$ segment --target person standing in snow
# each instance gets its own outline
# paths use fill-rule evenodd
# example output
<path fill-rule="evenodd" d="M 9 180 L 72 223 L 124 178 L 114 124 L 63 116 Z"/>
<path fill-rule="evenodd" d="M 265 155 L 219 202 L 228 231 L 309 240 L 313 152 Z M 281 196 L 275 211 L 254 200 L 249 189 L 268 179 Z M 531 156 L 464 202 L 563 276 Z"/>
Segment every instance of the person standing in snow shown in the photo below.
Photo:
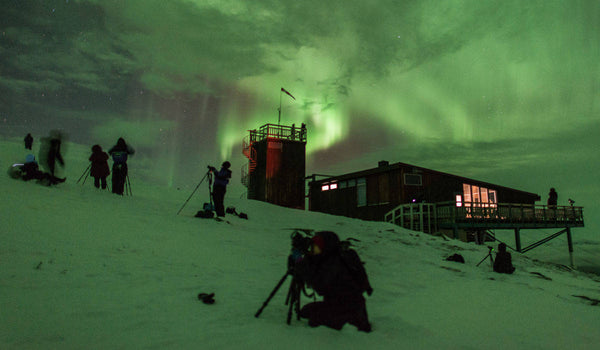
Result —
<path fill-rule="evenodd" d="M 512 274 L 515 270 L 515 268 L 512 264 L 511 254 L 507 252 L 506 245 L 507 244 L 501 243 L 498 246 L 498 251 L 496 255 L 494 262 L 493 268 L 495 272 L 500 273 Z"/>
<path fill-rule="evenodd" d="M 32 150 L 33 138 L 31 134 L 29 132 L 24 139 L 25 147 L 25 149 Z"/>
<path fill-rule="evenodd" d="M 368 318 L 365 300 L 362 293 L 366 292 L 370 296 L 373 291 L 371 287 L 365 270 L 357 254 L 352 250 L 343 250 L 338 237 L 334 232 L 326 231 L 320 231 L 312 239 L 312 247 L 310 252 L 303 257 L 298 259 L 294 266 L 295 274 L 318 294 L 323 296 L 323 301 L 313 302 L 302 307 L 299 314 L 301 318 L 307 318 L 310 326 L 315 327 L 322 325 L 338 330 L 340 330 L 347 322 L 357 327 L 359 331 L 370 332 L 371 328 Z"/>
<path fill-rule="evenodd" d="M 549 197 L 547 201 L 548 208 L 552 209 L 556 209 L 558 196 L 556 191 L 555 188 L 551 188 L 549 193 Z"/>
<path fill-rule="evenodd" d="M 231 165 L 229 161 L 225 161 L 222 165 L 221 169 L 218 172 L 215 167 L 209 166 L 209 170 L 214 174 L 215 178 L 213 186 L 213 190 L 212 195 L 216 211 L 217 217 L 225 217 L 224 198 L 226 191 L 226 187 L 228 184 L 232 174 L 231 170 L 229 170 Z"/>
<path fill-rule="evenodd" d="M 91 165 L 90 174 L 94 179 L 94 186 L 99 189 L 101 185 L 103 190 L 107 188 L 107 184 L 106 177 L 110 174 L 110 170 L 108 165 L 108 161 L 109 157 L 107 153 L 103 151 L 100 145 L 94 145 L 92 148 L 92 154 L 89 158 Z"/>
<path fill-rule="evenodd" d="M 55 176 L 56 164 L 57 160 L 60 165 L 64 167 L 65 163 L 61 153 L 61 147 L 63 135 L 57 130 L 50 131 L 50 137 L 42 139 L 42 144 L 40 148 L 40 159 L 41 163 L 50 175 Z"/>
<path fill-rule="evenodd" d="M 128 155 L 132 155 L 136 152 L 131 146 L 127 144 L 123 138 L 119 138 L 115 146 L 110 149 L 108 153 L 112 156 L 113 161 L 112 174 L 112 192 L 116 194 L 123 195 L 126 181 L 128 173 L 128 168 L 127 163 Z"/>

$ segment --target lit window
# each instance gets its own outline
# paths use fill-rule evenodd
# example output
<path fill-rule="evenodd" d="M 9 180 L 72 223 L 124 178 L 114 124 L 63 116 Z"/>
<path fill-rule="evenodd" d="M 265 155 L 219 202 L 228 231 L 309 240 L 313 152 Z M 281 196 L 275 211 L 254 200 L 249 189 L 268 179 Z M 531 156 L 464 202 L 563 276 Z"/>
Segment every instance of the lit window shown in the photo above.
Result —
<path fill-rule="evenodd" d="M 322 187 L 322 191 L 326 191 L 329 190 L 329 185 L 323 185 Z"/>
<path fill-rule="evenodd" d="M 337 183 L 333 183 L 330 185 L 330 189 L 333 190 L 338 188 L 338 187 Z"/>
<path fill-rule="evenodd" d="M 462 207 L 462 196 L 460 195 L 456 195 L 456 207 Z"/>

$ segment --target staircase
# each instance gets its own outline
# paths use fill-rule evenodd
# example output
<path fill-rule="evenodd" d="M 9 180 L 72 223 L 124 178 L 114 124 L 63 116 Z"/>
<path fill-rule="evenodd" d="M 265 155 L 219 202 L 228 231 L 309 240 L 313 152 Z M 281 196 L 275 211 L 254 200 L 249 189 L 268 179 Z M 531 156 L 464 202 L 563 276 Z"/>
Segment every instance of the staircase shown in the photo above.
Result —
<path fill-rule="evenodd" d="M 249 163 L 242 167 L 242 172 L 241 170 L 242 177 L 241 181 L 244 186 L 248 187 L 249 183 L 249 176 L 253 173 L 256 168 L 257 164 L 257 154 L 256 150 L 253 146 L 253 141 L 252 143 L 247 135 L 243 140 L 243 145 L 242 153 L 249 159 Z"/>

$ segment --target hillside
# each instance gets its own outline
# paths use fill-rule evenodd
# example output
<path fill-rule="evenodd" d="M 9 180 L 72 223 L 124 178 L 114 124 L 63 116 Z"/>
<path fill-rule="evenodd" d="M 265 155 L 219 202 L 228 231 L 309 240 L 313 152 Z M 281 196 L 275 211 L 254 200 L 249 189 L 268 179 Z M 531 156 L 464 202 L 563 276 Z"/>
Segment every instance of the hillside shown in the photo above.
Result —
<path fill-rule="evenodd" d="M 166 189 L 136 180 L 132 197 L 121 197 L 94 189 L 89 179 L 84 186 L 75 183 L 86 163 L 87 148 L 71 144 L 67 159 L 66 182 L 53 188 L 1 177 L 0 286 L 0 349 L 118 349 L 123 348 L 192 349 L 280 349 L 284 348 L 403 349 L 592 349 L 600 342 L 598 308 L 600 277 L 513 253 L 514 275 L 493 274 L 488 261 L 475 266 L 488 253 L 487 247 L 421 234 L 390 225 L 283 208 L 256 201 L 226 197 L 226 204 L 248 214 L 249 220 L 228 216 L 228 222 L 194 218 L 208 192 L 202 187 L 179 215 L 175 215 L 193 189 Z M 289 283 L 285 284 L 258 319 L 253 316 L 286 271 L 286 258 L 289 253 L 291 227 L 334 231 L 343 239 L 350 237 L 360 240 L 355 246 L 365 264 L 375 293 L 366 302 L 374 332 L 366 335 L 347 324 L 342 331 L 308 327 L 305 320 L 286 325 L 287 307 L 283 304 Z M 2 164 L 5 169 L 23 153 L 18 142 L 1 141 Z M 199 292 L 215 292 L 216 303 L 208 306 L 195 299 Z M 465 264 L 446 262 L 445 257 L 458 252 L 467 260 Z M 584 240 L 587 250 L 597 252 L 597 244 Z M 132 176 L 138 171 L 132 164 Z"/>

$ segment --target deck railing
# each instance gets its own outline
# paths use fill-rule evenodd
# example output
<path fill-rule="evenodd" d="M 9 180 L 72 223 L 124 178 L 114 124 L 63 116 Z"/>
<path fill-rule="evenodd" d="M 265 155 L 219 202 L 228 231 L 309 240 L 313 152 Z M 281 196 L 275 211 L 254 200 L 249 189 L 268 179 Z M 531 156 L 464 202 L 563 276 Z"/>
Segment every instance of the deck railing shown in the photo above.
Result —
<path fill-rule="evenodd" d="M 430 233 L 442 228 L 489 228 L 564 227 L 583 227 L 583 207 L 561 206 L 551 207 L 544 205 L 537 205 L 502 203 L 493 204 L 473 203 L 462 203 L 460 207 L 454 202 L 443 202 L 441 203 L 412 203 L 400 205 L 390 211 L 385 215 L 384 220 L 406 228 Z"/>
<path fill-rule="evenodd" d="M 436 211 L 439 224 L 467 222 L 507 223 L 549 224 L 553 223 L 570 225 L 583 226 L 583 207 L 569 206 L 557 206 L 537 205 L 506 203 L 491 204 L 475 203 L 467 202 L 458 207 L 455 202 L 448 202 L 444 203 L 436 203 Z"/>

